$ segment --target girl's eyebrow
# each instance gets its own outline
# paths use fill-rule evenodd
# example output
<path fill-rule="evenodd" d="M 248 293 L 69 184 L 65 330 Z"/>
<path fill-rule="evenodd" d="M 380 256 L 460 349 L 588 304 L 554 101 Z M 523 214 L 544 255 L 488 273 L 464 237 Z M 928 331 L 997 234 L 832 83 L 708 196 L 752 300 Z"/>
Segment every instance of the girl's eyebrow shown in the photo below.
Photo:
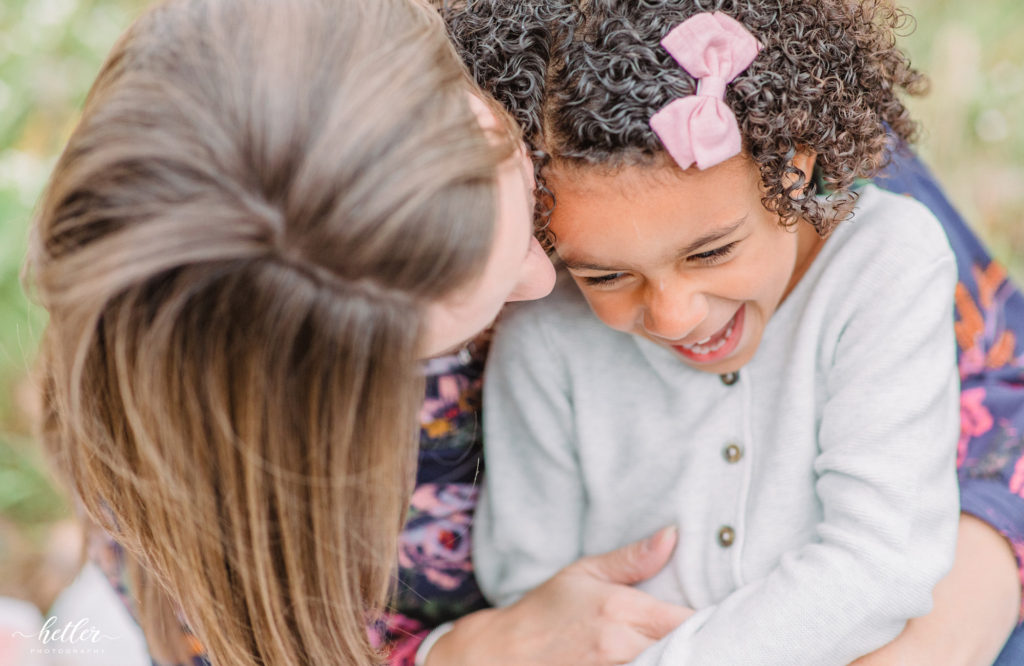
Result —
<path fill-rule="evenodd" d="M 584 262 L 575 261 L 571 259 L 568 259 L 560 255 L 560 259 L 565 267 L 570 270 L 580 270 L 603 271 L 611 271 L 616 269 L 605 266 Z"/>
<path fill-rule="evenodd" d="M 707 232 L 677 252 L 677 258 L 684 258 L 707 245 L 725 238 L 734 233 L 745 224 L 748 215 L 746 215 L 724 227 Z M 574 259 L 570 256 L 559 256 L 566 269 L 574 270 L 611 271 L 620 269 Z"/>
<path fill-rule="evenodd" d="M 729 225 L 715 230 L 710 231 L 701 236 L 678 252 L 677 257 L 683 258 L 695 252 L 701 248 L 707 245 L 727 237 L 739 229 L 747 221 L 747 216 L 745 215 Z"/>

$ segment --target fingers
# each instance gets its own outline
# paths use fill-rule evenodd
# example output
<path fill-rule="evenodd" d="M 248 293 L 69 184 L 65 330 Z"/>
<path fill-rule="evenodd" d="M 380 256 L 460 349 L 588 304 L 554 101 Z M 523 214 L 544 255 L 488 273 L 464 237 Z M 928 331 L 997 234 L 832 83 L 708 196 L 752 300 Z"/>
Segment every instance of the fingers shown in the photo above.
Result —
<path fill-rule="evenodd" d="M 638 632 L 654 640 L 658 640 L 670 633 L 696 612 L 692 609 L 661 601 L 652 599 L 636 622 L 635 627 Z"/>
<path fill-rule="evenodd" d="M 582 570 L 596 578 L 607 582 L 628 585 L 634 584 L 650 578 L 666 565 L 676 544 L 677 532 L 676 527 L 666 527 L 647 539 L 630 544 L 605 554 L 583 558 L 571 566 Z"/>
<path fill-rule="evenodd" d="M 607 623 L 613 626 L 629 627 L 649 639 L 658 640 L 674 630 L 694 613 L 692 609 L 656 599 L 646 592 L 625 586 L 615 586 L 605 598 L 598 610 L 599 616 Z"/>
<path fill-rule="evenodd" d="M 602 628 L 598 635 L 597 654 L 601 656 L 600 663 L 620 664 L 632 661 L 643 651 L 674 630 L 685 620 L 693 614 L 693 610 L 657 600 L 644 593 L 632 588 L 623 588 L 608 599 L 616 604 L 614 610 L 604 612 Z"/>
<path fill-rule="evenodd" d="M 656 641 L 633 629 L 625 627 L 617 627 L 601 634 L 598 639 L 599 643 L 595 651 L 596 663 L 613 664 L 627 664 L 635 659 L 642 652 L 653 645 Z"/>
<path fill-rule="evenodd" d="M 585 557 L 570 565 L 505 611 L 520 614 L 519 625 L 539 626 L 539 631 L 528 632 L 535 636 L 554 630 L 558 639 L 550 650 L 530 650 L 532 654 L 550 654 L 552 663 L 625 664 L 675 629 L 694 613 L 691 609 L 661 601 L 631 586 L 653 576 L 668 563 L 676 544 L 678 531 L 671 526 L 648 538 L 601 555 Z M 555 656 L 552 649 L 562 651 Z M 535 660 L 531 663 L 546 663 Z"/>

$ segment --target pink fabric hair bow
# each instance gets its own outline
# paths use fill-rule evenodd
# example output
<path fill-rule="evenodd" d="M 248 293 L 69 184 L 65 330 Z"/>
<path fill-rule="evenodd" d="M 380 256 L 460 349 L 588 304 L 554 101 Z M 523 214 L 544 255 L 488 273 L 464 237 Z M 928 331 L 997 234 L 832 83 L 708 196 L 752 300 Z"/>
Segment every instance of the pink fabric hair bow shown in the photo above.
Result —
<path fill-rule="evenodd" d="M 721 12 L 697 14 L 676 26 L 662 39 L 661 44 L 686 71 L 698 81 L 695 95 L 674 100 L 651 117 L 650 125 L 674 160 L 685 170 L 695 163 L 701 171 L 741 153 L 742 141 L 736 117 L 724 101 L 726 85 L 747 68 L 762 48 L 756 39 L 741 23 Z"/>

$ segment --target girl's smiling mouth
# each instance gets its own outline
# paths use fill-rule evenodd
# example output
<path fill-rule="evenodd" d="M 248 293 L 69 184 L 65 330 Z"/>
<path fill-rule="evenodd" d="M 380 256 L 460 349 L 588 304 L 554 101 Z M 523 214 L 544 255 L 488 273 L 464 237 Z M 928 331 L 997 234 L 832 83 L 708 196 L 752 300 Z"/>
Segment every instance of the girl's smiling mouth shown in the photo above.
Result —
<path fill-rule="evenodd" d="M 717 332 L 705 339 L 690 345 L 672 345 L 672 347 L 688 360 L 695 363 L 707 363 L 717 361 L 727 356 L 735 350 L 742 336 L 745 310 L 745 304 L 739 308 L 734 316 Z"/>

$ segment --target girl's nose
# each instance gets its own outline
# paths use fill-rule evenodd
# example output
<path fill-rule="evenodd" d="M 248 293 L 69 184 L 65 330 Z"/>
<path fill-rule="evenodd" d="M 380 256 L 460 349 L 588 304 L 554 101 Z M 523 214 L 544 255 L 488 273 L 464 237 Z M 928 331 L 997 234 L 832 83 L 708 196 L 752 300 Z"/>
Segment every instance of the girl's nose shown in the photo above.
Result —
<path fill-rule="evenodd" d="M 708 306 L 706 298 L 681 281 L 668 282 L 648 286 L 641 323 L 643 329 L 652 336 L 672 342 L 678 341 L 689 335 L 708 315 Z"/>
<path fill-rule="evenodd" d="M 513 290 L 508 296 L 507 301 L 519 301 L 539 299 L 547 295 L 552 290 L 555 280 L 555 271 L 551 262 L 535 237 L 531 242 L 530 250 L 521 268 L 520 278 Z"/>

